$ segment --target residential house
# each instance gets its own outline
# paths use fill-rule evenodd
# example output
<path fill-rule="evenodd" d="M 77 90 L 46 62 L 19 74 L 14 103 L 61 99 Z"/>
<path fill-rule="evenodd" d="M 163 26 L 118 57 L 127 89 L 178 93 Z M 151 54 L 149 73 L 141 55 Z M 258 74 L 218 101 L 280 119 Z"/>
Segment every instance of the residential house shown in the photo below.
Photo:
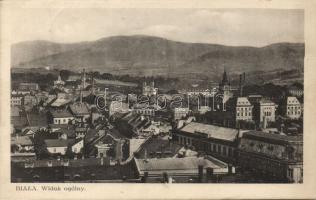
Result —
<path fill-rule="evenodd" d="M 21 94 L 12 94 L 11 97 L 11 106 L 20 106 L 24 104 L 23 101 L 23 97 L 25 97 Z"/>
<path fill-rule="evenodd" d="M 54 124 L 68 124 L 72 121 L 74 120 L 74 116 L 67 110 L 57 110 L 49 112 L 51 113 L 51 119 L 53 123 Z"/>
<path fill-rule="evenodd" d="M 78 102 L 71 104 L 70 107 L 69 106 L 71 112 L 77 121 L 81 122 L 85 122 L 89 119 L 90 115 L 89 109 L 86 103 Z"/>

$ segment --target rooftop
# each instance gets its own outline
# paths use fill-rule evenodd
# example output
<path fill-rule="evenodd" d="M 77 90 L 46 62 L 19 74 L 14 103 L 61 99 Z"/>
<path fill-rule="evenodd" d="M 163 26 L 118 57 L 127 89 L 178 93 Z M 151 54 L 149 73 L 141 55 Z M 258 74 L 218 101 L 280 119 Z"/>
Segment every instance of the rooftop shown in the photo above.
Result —
<path fill-rule="evenodd" d="M 46 127 L 48 125 L 48 121 L 47 114 L 43 112 L 38 112 L 40 113 L 27 113 L 27 119 L 30 127 L 31 126 L 39 126 Z"/>
<path fill-rule="evenodd" d="M 33 145 L 33 143 L 29 137 L 27 136 L 20 136 L 16 137 L 11 137 L 11 145 L 13 144 L 17 145 L 28 146 Z"/>
<path fill-rule="evenodd" d="M 197 170 L 199 165 L 203 165 L 204 168 L 211 168 L 216 169 L 226 167 L 226 165 L 227 164 L 216 161 L 216 162 L 209 159 L 194 157 L 187 157 L 183 158 L 162 158 L 156 159 L 158 158 L 148 159 L 135 159 L 137 167 L 140 171 L 159 171 L 186 170 Z"/>
<path fill-rule="evenodd" d="M 75 142 L 75 140 L 73 139 L 63 140 L 65 139 L 46 139 L 45 142 L 47 147 L 68 147 L 68 144 Z"/>
<path fill-rule="evenodd" d="M 237 100 L 236 105 L 239 106 L 251 106 L 251 104 L 247 98 L 248 97 L 238 97 Z"/>
<path fill-rule="evenodd" d="M 298 142 L 303 141 L 303 137 L 301 136 L 291 136 L 276 134 L 268 133 L 260 131 L 249 131 L 244 133 L 243 134 L 243 138 L 255 139 L 260 140 L 265 140 L 279 142 Z"/>
<path fill-rule="evenodd" d="M 287 97 L 287 104 L 300 104 L 299 100 L 295 97 Z"/>
<path fill-rule="evenodd" d="M 267 99 L 261 99 L 259 103 L 260 103 L 261 106 L 263 104 L 268 105 L 274 105 L 276 104 L 272 101 Z"/>
<path fill-rule="evenodd" d="M 221 127 L 213 125 L 199 123 L 195 122 L 191 122 L 182 128 L 181 131 L 193 134 L 197 134 L 197 135 L 201 134 L 205 134 L 209 138 L 219 139 L 220 140 L 233 141 L 237 138 L 238 134 L 238 130 L 236 129 Z"/>
<path fill-rule="evenodd" d="M 65 110 L 60 110 L 56 111 L 52 111 L 51 113 L 54 119 L 55 118 L 66 118 L 73 117 L 73 116 L 69 111 Z"/>
<path fill-rule="evenodd" d="M 70 104 L 70 108 L 73 114 L 76 115 L 82 115 L 89 114 L 89 110 L 87 105 L 84 103 L 76 102 L 78 103 L 75 103 L 71 105 Z"/>

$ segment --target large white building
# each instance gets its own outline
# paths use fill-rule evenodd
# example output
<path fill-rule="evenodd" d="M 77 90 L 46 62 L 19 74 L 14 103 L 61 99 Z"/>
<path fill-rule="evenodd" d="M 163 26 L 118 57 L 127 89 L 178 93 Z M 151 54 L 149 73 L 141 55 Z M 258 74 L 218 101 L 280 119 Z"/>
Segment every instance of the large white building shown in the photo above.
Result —
<path fill-rule="evenodd" d="M 277 106 L 275 103 L 270 100 L 264 99 L 261 99 L 257 105 L 256 112 L 256 120 L 261 123 L 270 122 L 275 122 L 275 113 Z"/>
<path fill-rule="evenodd" d="M 236 107 L 236 111 L 235 109 L 236 115 L 236 121 L 252 121 L 253 119 L 252 113 L 253 107 L 253 106 L 246 97 L 239 97 L 237 98 Z"/>
<path fill-rule="evenodd" d="M 289 118 L 293 119 L 297 119 L 301 117 L 302 111 L 302 107 L 299 101 L 296 97 L 287 97 L 286 104 L 286 116 Z"/>

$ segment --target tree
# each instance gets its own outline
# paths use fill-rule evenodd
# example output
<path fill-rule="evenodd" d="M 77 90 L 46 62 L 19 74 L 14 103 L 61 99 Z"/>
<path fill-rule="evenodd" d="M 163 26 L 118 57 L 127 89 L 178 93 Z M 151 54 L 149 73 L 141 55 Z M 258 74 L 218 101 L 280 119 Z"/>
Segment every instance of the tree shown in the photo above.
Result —
<path fill-rule="evenodd" d="M 61 79 L 64 81 L 66 81 L 69 77 L 71 73 L 71 71 L 67 70 L 61 70 L 60 73 Z"/>

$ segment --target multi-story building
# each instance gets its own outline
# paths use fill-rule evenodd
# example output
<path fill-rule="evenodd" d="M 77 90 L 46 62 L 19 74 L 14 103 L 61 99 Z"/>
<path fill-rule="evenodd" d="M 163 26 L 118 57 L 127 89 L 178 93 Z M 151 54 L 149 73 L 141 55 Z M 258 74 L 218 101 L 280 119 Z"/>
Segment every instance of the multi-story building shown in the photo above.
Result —
<path fill-rule="evenodd" d="M 236 122 L 241 121 L 252 121 L 253 119 L 252 113 L 253 107 L 253 106 L 248 100 L 246 97 L 238 97 L 236 100 L 235 114 Z"/>
<path fill-rule="evenodd" d="M 262 126 L 266 126 L 266 123 L 271 122 L 275 122 L 275 113 L 277 106 L 275 103 L 270 100 L 266 99 L 261 99 L 259 102 L 254 105 L 254 118 L 257 123 L 262 124 L 264 125 Z"/>
<path fill-rule="evenodd" d="M 152 81 L 148 86 L 146 82 L 143 83 L 142 94 L 146 96 L 153 96 L 158 94 L 158 88 L 155 88 L 154 83 L 154 81 Z"/>
<path fill-rule="evenodd" d="M 54 123 L 52 124 L 69 124 L 73 119 L 74 121 L 74 117 L 69 111 L 65 110 L 55 110 L 57 111 L 52 111 L 51 114 L 51 119 L 52 117 L 51 121 Z"/>
<path fill-rule="evenodd" d="M 287 97 L 286 101 L 285 110 L 284 108 L 286 117 L 290 118 L 291 119 L 297 119 L 301 117 L 302 111 L 302 107 L 299 101 L 296 97 Z"/>
<path fill-rule="evenodd" d="M 19 86 L 19 90 L 26 91 L 35 91 L 39 90 L 39 85 L 36 83 L 20 83 Z"/>
<path fill-rule="evenodd" d="M 236 129 L 221 127 L 213 125 L 199 123 L 195 122 L 190 122 L 192 123 L 187 124 L 175 131 L 174 135 L 174 139 L 180 144 L 194 147 L 198 151 L 203 151 L 215 157 L 225 160 L 229 160 L 234 161 L 235 152 L 237 147 L 237 142 L 239 131 Z"/>
<path fill-rule="evenodd" d="M 272 177 L 279 180 L 287 180 L 291 182 L 302 182 L 303 178 L 303 143 L 302 136 L 288 136 L 268 133 L 257 131 L 244 132 L 238 147 L 238 162 L 239 166 L 245 169 L 251 170 L 263 176 L 267 176 Z"/>
<path fill-rule="evenodd" d="M 19 94 L 12 94 L 11 97 L 11 106 L 21 106 L 23 103 L 23 95 Z"/>
<path fill-rule="evenodd" d="M 84 122 L 88 121 L 87 120 L 90 116 L 90 112 L 88 107 L 87 104 L 81 102 L 77 102 L 75 103 L 70 105 L 69 107 L 71 112 L 77 121 Z"/>

